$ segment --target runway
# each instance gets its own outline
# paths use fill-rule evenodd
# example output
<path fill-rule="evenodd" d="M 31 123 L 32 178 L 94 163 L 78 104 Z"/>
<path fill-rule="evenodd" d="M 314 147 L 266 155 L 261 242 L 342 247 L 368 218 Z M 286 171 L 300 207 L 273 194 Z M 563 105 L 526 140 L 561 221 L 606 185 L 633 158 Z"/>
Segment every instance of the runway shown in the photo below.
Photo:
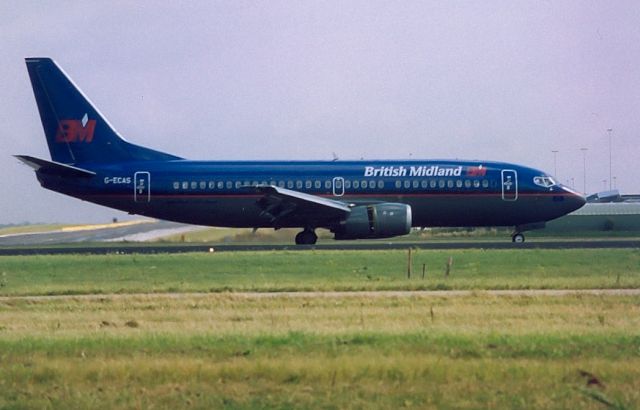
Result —
<path fill-rule="evenodd" d="M 145 254 L 170 253 L 207 252 L 277 251 L 336 250 L 357 250 L 361 251 L 376 250 L 399 250 L 411 248 L 428 250 L 495 249 L 508 250 L 563 249 L 635 249 L 640 248 L 640 240 L 634 238 L 609 240 L 604 239 L 592 240 L 532 240 L 528 242 L 517 244 L 505 241 L 475 241 L 471 240 L 454 242 L 432 241 L 410 242 L 406 241 L 390 242 L 328 242 L 315 245 L 273 244 L 164 244 L 138 245 L 124 244 L 99 244 L 94 246 L 80 245 L 39 246 L 17 247 L 0 247 L 0 256 L 19 255 L 91 254 Z"/>
<path fill-rule="evenodd" d="M 41 247 L 55 245 L 77 244 L 91 242 L 136 241 L 152 240 L 173 234 L 177 234 L 204 228 L 165 221 L 141 220 L 129 223 L 77 226 L 70 226 L 51 231 L 23 233 L 0 235 L 0 248 L 21 246 L 26 247 Z"/>

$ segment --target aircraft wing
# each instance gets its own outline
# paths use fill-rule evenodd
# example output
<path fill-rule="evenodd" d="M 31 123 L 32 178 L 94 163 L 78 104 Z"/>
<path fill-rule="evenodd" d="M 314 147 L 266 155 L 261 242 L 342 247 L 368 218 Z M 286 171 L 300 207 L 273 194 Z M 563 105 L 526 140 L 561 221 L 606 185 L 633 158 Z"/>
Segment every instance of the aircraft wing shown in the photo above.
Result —
<path fill-rule="evenodd" d="M 271 218 L 271 222 L 276 226 L 282 221 L 286 219 L 328 220 L 341 219 L 345 218 L 351 211 L 350 206 L 343 202 L 325 198 L 279 187 L 272 185 L 253 186 L 252 188 L 265 195 L 257 202 L 262 210 L 262 214 Z"/>

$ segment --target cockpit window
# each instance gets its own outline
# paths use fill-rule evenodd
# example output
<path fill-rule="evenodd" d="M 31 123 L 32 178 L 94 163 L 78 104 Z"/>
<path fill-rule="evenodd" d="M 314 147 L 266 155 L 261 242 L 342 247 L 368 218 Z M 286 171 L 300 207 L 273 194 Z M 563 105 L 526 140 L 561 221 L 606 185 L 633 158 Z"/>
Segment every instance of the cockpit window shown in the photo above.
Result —
<path fill-rule="evenodd" d="M 556 183 L 552 177 L 548 176 L 537 176 L 533 178 L 534 185 L 535 184 L 547 188 L 556 185 Z"/>

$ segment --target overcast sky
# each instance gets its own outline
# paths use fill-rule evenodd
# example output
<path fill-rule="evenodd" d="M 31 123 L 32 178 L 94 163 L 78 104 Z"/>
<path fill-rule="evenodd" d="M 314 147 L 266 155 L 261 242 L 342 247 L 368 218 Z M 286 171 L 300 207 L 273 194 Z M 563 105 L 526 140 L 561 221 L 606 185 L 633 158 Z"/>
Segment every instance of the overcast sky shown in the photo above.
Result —
<path fill-rule="evenodd" d="M 510 161 L 554 172 L 553 150 L 557 150 L 557 178 L 583 189 L 582 147 L 587 148 L 587 191 L 602 191 L 609 176 L 608 128 L 613 128 L 613 173 L 618 187 L 625 193 L 640 193 L 639 149 L 640 125 L 640 1 L 625 1 L 280 1 L 246 2 L 237 1 L 129 2 L 4 1 L 0 3 L 0 91 L 1 178 L 0 223 L 35 222 L 98 222 L 125 214 L 40 189 L 33 172 L 10 155 L 23 153 L 50 159 L 23 59 L 44 55 L 55 59 L 129 141 L 193 159 L 331 159 L 333 151 L 342 159 L 459 158 Z"/>

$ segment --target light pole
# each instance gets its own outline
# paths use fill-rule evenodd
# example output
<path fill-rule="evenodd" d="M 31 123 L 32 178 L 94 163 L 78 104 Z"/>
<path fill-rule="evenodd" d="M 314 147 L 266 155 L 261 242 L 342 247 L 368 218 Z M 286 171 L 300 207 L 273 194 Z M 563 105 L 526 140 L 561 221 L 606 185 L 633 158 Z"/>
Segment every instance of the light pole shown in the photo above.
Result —
<path fill-rule="evenodd" d="M 557 153 L 560 151 L 556 150 L 552 150 L 554 162 L 554 177 L 558 178 L 557 167 Z"/>
<path fill-rule="evenodd" d="M 607 130 L 609 138 L 609 190 L 613 189 L 612 188 L 611 183 L 612 185 L 612 133 L 613 129 L 612 128 L 608 128 Z"/>
<path fill-rule="evenodd" d="M 616 182 L 617 177 L 615 176 L 613 176 L 613 189 L 617 189 L 617 180 Z"/>
<path fill-rule="evenodd" d="M 589 148 L 580 148 L 580 152 L 581 150 L 583 154 L 583 192 L 586 196 L 587 193 L 586 186 L 586 153 L 588 149 Z"/>

